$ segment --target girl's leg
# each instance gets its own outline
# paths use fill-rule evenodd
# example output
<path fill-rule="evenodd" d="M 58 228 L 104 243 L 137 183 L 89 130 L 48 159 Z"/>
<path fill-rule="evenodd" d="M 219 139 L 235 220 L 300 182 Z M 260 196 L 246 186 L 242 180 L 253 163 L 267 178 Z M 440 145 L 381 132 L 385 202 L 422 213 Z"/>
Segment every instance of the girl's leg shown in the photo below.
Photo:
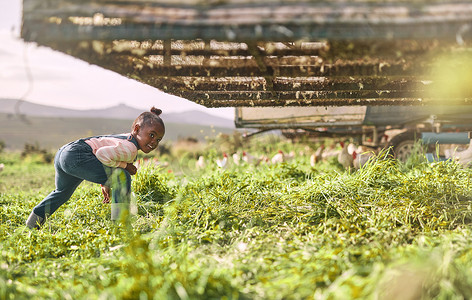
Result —
<path fill-rule="evenodd" d="M 56 172 L 55 181 L 56 189 L 52 192 L 40 203 L 33 209 L 33 213 L 43 219 L 47 216 L 51 215 L 63 204 L 69 200 L 73 193 L 83 180 L 87 180 L 92 182 L 104 184 L 108 177 L 102 165 L 92 152 L 90 147 L 84 142 L 73 142 L 61 148 L 56 155 L 54 163 Z"/>
<path fill-rule="evenodd" d="M 56 189 L 52 192 L 41 202 L 35 207 L 25 223 L 30 228 L 39 228 L 45 222 L 46 216 L 48 216 L 55 212 L 59 207 L 69 199 L 75 190 L 82 181 L 82 179 L 76 177 L 68 174 L 62 169 L 61 159 L 62 153 L 67 146 L 63 146 L 57 153 L 54 160 L 55 172 L 55 181 Z"/>
<path fill-rule="evenodd" d="M 33 209 L 33 212 L 40 217 L 44 218 L 51 215 L 63 204 L 69 200 L 73 193 L 83 180 L 69 175 L 61 171 L 56 170 L 56 189 L 53 191 L 41 202 Z M 58 182 L 57 178 L 60 177 L 58 185 L 57 183 Z M 58 175 L 59 172 L 62 175 Z"/>
<path fill-rule="evenodd" d="M 64 162 L 63 161 L 63 152 L 69 150 L 65 146 L 59 150 L 55 157 L 55 183 L 56 189 L 53 191 L 41 202 L 33 209 L 34 214 L 44 219 L 48 216 L 53 214 L 56 210 L 70 198 L 75 190 L 83 180 L 83 179 L 73 176 L 65 172 L 63 169 Z"/>

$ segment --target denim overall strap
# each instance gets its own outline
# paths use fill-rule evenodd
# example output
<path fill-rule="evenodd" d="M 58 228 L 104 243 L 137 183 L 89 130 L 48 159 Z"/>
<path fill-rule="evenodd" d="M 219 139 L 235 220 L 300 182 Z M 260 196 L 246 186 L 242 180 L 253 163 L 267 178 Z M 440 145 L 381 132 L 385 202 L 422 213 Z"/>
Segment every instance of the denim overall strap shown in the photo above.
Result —
<path fill-rule="evenodd" d="M 134 144 L 137 148 L 139 151 L 140 149 L 139 145 L 135 137 L 130 133 L 126 133 L 124 134 L 120 134 L 106 135 L 94 136 L 82 139 L 80 139 L 84 141 L 87 140 L 94 138 L 107 137 L 120 139 L 127 140 Z"/>
<path fill-rule="evenodd" d="M 139 151 L 140 149 L 139 145 L 135 137 L 133 136 L 135 135 L 129 134 L 129 135 L 127 139 L 127 140 L 131 142 L 136 146 Z"/>
<path fill-rule="evenodd" d="M 128 140 L 133 140 L 132 142 L 136 145 L 137 143 L 135 139 L 131 133 L 121 133 L 123 134 L 119 134 L 101 135 L 93 136 L 85 138 L 80 139 L 83 140 L 89 140 L 89 139 L 105 137 L 121 139 Z"/>

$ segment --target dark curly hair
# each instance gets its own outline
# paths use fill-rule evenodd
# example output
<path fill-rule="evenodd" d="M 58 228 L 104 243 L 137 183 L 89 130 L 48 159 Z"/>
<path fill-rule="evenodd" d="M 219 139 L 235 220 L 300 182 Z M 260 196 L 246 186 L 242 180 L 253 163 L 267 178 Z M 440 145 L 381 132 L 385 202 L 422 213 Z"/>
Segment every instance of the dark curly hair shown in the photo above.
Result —
<path fill-rule="evenodd" d="M 160 124 L 165 128 L 164 123 L 160 116 L 163 110 L 154 107 L 154 106 L 149 110 L 151 111 L 141 113 L 134 121 L 132 125 L 132 131 L 138 123 L 139 127 L 151 125 L 155 123 L 153 122 L 157 122 Z"/>

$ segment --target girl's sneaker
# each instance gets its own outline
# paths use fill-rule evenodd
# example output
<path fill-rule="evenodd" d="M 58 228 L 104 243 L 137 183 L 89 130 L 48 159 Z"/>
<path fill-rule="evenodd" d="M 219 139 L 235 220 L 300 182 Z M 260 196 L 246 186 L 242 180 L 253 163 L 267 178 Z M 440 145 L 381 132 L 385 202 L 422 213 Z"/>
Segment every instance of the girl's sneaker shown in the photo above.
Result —
<path fill-rule="evenodd" d="M 28 218 L 26 222 L 26 226 L 32 229 L 34 228 L 39 229 L 43 224 L 45 220 L 45 219 L 37 215 L 33 212 L 32 212 Z"/>

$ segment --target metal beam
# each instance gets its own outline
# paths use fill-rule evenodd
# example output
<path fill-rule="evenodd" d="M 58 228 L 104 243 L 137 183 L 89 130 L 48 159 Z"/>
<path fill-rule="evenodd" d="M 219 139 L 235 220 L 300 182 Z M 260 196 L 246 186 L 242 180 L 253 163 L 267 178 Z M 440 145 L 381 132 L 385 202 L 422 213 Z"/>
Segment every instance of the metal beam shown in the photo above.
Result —
<path fill-rule="evenodd" d="M 437 39 L 455 42 L 457 33 L 463 31 L 462 28 L 466 25 L 472 23 L 472 20 L 467 19 L 463 20 L 450 20 L 438 23 L 429 22 L 419 23 L 405 23 L 401 24 L 389 23 L 374 23 L 364 24 L 356 22 L 346 22 L 334 24 L 283 24 L 285 34 L 280 32 L 280 27 L 272 24 L 266 25 L 241 25 L 237 27 L 224 24 L 207 26 L 203 25 L 157 24 L 129 24 L 110 27 L 106 26 L 79 26 L 72 24 L 49 24 L 27 21 L 23 24 L 22 37 L 25 41 L 35 41 L 39 39 L 43 42 L 61 41 L 68 42 L 72 41 L 95 40 L 110 41 L 123 39 L 130 40 L 168 40 L 172 39 L 187 40 L 201 39 L 206 40 L 231 41 L 245 42 L 250 41 L 262 41 L 293 42 L 301 39 L 314 40 L 355 40 L 360 39 L 383 40 L 387 37 L 391 39 L 413 39 L 424 40 Z M 468 41 L 472 38 L 472 31 L 465 31 L 461 38 Z"/>
<path fill-rule="evenodd" d="M 372 76 L 395 76 L 399 77 L 410 76 L 422 76 L 426 71 L 424 67 L 418 66 L 414 68 L 410 66 L 399 63 L 395 64 L 375 63 L 356 63 L 316 65 L 298 66 L 289 65 L 275 66 L 267 66 L 266 71 L 261 71 L 259 67 L 255 66 L 247 66 L 235 65 L 231 68 L 214 66 L 216 67 L 196 66 L 193 65 L 189 66 L 177 65 L 169 66 L 149 65 L 138 62 L 133 66 L 127 66 L 130 72 L 139 68 L 138 76 L 173 77 L 189 76 L 198 77 L 262 77 L 266 76 L 289 77 L 327 77 Z"/>
<path fill-rule="evenodd" d="M 290 102 L 313 100 L 324 100 L 328 101 L 332 99 L 372 99 L 370 100 L 379 99 L 385 100 L 392 99 L 398 99 L 411 98 L 415 97 L 420 98 L 420 93 L 417 91 L 390 91 L 386 90 L 372 91 L 305 91 L 279 92 L 238 91 L 236 92 L 230 91 L 183 91 L 180 93 L 181 97 L 189 99 L 206 99 L 210 101 L 227 101 L 240 100 L 257 101 L 272 100 Z"/>
<path fill-rule="evenodd" d="M 402 39 L 425 40 L 434 39 L 455 40 L 459 32 L 462 39 L 472 37 L 472 31 L 462 29 L 472 22 L 472 4 L 467 2 L 432 3 L 428 1 L 382 3 L 360 2 L 339 4 L 331 1 L 302 1 L 283 3 L 279 1 L 266 1 L 257 4 L 249 3 L 234 5 L 239 2 L 224 1 L 218 5 L 190 5 L 185 7 L 178 5 L 159 5 L 158 1 L 99 2 L 99 6 L 93 1 L 82 1 L 78 5 L 76 1 L 58 0 L 43 1 L 33 0 L 24 0 L 24 12 L 22 36 L 28 42 L 42 36 L 44 41 L 123 40 L 163 40 L 170 39 L 193 40 L 197 39 L 227 41 L 296 41 L 301 39 L 316 40 L 381 40 Z"/>
<path fill-rule="evenodd" d="M 303 106 L 365 106 L 363 105 L 372 106 L 388 106 L 395 105 L 399 106 L 420 105 L 435 105 L 447 103 L 450 99 L 447 102 L 442 99 L 408 98 L 384 99 L 365 99 L 367 98 L 359 99 L 320 99 L 293 101 L 267 100 L 220 100 L 198 99 L 191 98 L 190 100 L 195 102 L 195 103 L 204 105 L 207 107 L 280 107 Z M 455 99 L 451 100 L 454 104 L 461 105 L 471 105 L 472 101 L 472 97 L 468 99 Z"/>
<path fill-rule="evenodd" d="M 425 88 L 425 84 L 420 80 L 413 78 L 409 78 L 393 79 L 389 77 L 372 77 L 351 79 L 347 78 L 315 78 L 308 80 L 289 78 L 279 78 L 275 77 L 273 81 L 273 90 L 281 92 L 284 91 L 375 91 L 383 90 L 402 91 L 420 91 Z M 222 78 L 212 77 L 208 78 L 196 77 L 158 77 L 150 76 L 141 78 L 154 86 L 171 86 L 175 89 L 185 90 L 198 92 L 211 91 L 234 91 L 249 92 L 266 91 L 266 83 L 264 79 L 260 78 L 253 78 L 249 79 L 244 77 Z"/>

